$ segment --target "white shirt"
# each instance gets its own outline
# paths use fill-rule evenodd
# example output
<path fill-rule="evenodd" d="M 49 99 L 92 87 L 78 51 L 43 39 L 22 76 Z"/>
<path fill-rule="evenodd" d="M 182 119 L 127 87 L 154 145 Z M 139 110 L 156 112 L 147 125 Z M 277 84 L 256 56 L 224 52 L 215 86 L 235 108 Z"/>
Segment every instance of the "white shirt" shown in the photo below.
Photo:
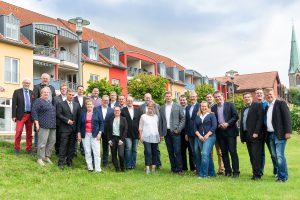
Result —
<path fill-rule="evenodd" d="M 107 108 L 102 107 L 102 111 L 103 121 L 105 119 L 107 112 Z"/>
<path fill-rule="evenodd" d="M 77 96 L 78 98 L 79 103 L 82 108 L 83 105 L 83 96 Z"/>
<path fill-rule="evenodd" d="M 151 116 L 146 114 L 143 114 L 140 119 L 139 128 L 139 130 L 142 130 L 142 139 L 144 142 L 153 143 L 159 143 L 160 139 L 159 137 L 158 124 L 158 116 L 156 115 Z"/>
<path fill-rule="evenodd" d="M 167 125 L 167 129 L 170 129 L 170 123 L 171 111 L 173 103 L 173 102 L 170 104 L 166 104 L 165 107 L 166 117 Z"/>
<path fill-rule="evenodd" d="M 276 99 L 274 100 L 270 103 L 268 103 L 267 118 L 267 131 L 270 132 L 274 132 L 274 128 L 272 124 L 272 117 L 274 104 Z"/>
<path fill-rule="evenodd" d="M 204 114 L 206 115 L 202 115 L 201 113 L 200 117 L 202 121 L 203 124 L 203 121 L 205 118 L 209 113 Z"/>
<path fill-rule="evenodd" d="M 62 101 L 65 101 L 66 100 L 66 96 L 61 95 L 62 99 Z"/>
<path fill-rule="evenodd" d="M 132 120 L 133 120 L 134 114 L 134 108 L 132 107 L 127 107 Z"/>
<path fill-rule="evenodd" d="M 110 102 L 110 107 L 113 108 L 115 107 L 116 101 L 114 102 Z"/>

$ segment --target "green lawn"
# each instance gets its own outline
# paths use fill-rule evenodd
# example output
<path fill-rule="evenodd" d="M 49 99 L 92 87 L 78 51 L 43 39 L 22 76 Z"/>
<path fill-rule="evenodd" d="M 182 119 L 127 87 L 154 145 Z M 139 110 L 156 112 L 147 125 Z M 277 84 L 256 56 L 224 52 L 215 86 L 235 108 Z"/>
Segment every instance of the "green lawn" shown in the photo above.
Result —
<path fill-rule="evenodd" d="M 220 177 L 205 179 L 198 179 L 189 172 L 183 176 L 174 175 L 169 173 L 169 163 L 164 142 L 161 146 L 162 156 L 163 168 L 154 174 L 146 175 L 144 171 L 144 164 L 143 147 L 139 144 L 137 169 L 134 171 L 129 171 L 125 173 L 115 173 L 112 166 L 101 174 L 89 173 L 85 170 L 85 162 L 81 156 L 75 159 L 75 169 L 66 169 L 62 171 L 55 165 L 48 165 L 42 168 L 37 165 L 35 156 L 26 155 L 24 152 L 18 157 L 14 155 L 13 144 L 5 142 L 0 142 L 0 199 L 124 199 L 128 200 L 135 199 L 201 199 L 205 200 L 212 199 L 290 199 L 300 199 L 300 149 L 298 145 L 300 144 L 300 135 L 294 134 L 292 139 L 288 141 L 286 152 L 289 171 L 289 180 L 285 183 L 276 183 L 271 171 L 272 165 L 267 151 L 267 156 L 265 174 L 261 181 L 256 182 L 250 181 L 251 171 L 248 155 L 246 151 L 246 146 L 239 143 L 238 148 L 241 176 L 239 179 Z M 52 160 L 57 162 L 56 157 Z"/>

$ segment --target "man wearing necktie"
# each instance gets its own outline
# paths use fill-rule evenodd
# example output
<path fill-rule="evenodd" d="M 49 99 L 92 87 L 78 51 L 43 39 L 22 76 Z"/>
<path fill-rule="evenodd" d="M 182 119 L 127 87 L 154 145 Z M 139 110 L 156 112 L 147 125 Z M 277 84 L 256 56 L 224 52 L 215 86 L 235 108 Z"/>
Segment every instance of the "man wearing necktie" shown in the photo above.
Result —
<path fill-rule="evenodd" d="M 241 112 L 240 129 L 240 138 L 242 143 L 246 142 L 247 147 L 250 159 L 250 162 L 252 166 L 252 174 L 253 172 L 252 180 L 261 180 L 261 175 L 262 153 L 263 131 L 262 133 L 263 117 L 263 109 L 260 103 L 253 102 L 252 94 L 248 92 L 243 94 L 243 99 L 246 106 Z"/>
<path fill-rule="evenodd" d="M 68 89 L 67 94 L 67 99 L 58 105 L 57 113 L 57 117 L 58 117 L 60 121 L 59 132 L 61 134 L 60 137 L 59 157 L 58 166 L 62 169 L 64 168 L 65 160 L 66 157 L 66 162 L 69 167 L 73 166 L 72 160 L 74 156 L 74 148 L 76 140 L 77 130 L 77 122 L 79 118 L 80 114 L 80 104 L 76 102 L 73 101 L 74 97 L 74 91 L 70 89 Z"/>
<path fill-rule="evenodd" d="M 26 149 L 27 153 L 31 154 L 32 152 L 32 126 L 33 122 L 31 118 L 31 107 L 33 94 L 32 90 L 29 89 L 31 82 L 29 79 L 24 79 L 22 82 L 23 87 L 14 91 L 12 101 L 12 120 L 17 123 L 16 124 L 15 145 L 15 152 L 17 156 L 20 152 L 21 147 L 20 146 L 21 139 L 24 125 L 25 125 L 26 129 Z"/>

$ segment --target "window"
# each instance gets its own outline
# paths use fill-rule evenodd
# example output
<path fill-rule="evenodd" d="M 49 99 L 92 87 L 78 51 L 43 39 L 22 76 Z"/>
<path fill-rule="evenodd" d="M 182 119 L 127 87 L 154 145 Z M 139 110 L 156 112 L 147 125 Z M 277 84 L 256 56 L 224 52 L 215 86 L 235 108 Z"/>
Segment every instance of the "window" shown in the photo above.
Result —
<path fill-rule="evenodd" d="M 175 92 L 175 99 L 178 100 L 179 100 L 180 93 L 179 92 Z"/>
<path fill-rule="evenodd" d="M 19 83 L 19 60 L 14 58 L 6 57 L 5 58 L 5 82 L 14 83 Z"/>
<path fill-rule="evenodd" d="M 112 79 L 112 85 L 120 85 L 120 80 L 118 79 Z"/>
<path fill-rule="evenodd" d="M 300 86 L 300 77 L 299 73 L 296 77 L 296 85 L 299 86 Z"/>
<path fill-rule="evenodd" d="M 89 50 L 90 50 L 89 54 L 89 58 L 93 60 L 98 60 L 97 52 L 97 48 L 95 47 L 90 47 Z"/>
<path fill-rule="evenodd" d="M 159 70 L 160 68 L 160 74 L 162 77 L 166 77 L 166 70 L 165 65 L 160 65 Z"/>
<path fill-rule="evenodd" d="M 15 123 L 12 123 L 11 116 L 11 99 L 8 99 L 0 98 L 0 132 L 12 132 L 15 128 Z"/>
<path fill-rule="evenodd" d="M 178 81 L 179 79 L 179 72 L 177 68 L 174 68 L 173 75 L 173 77 L 174 81 Z"/>
<path fill-rule="evenodd" d="M 20 23 L 19 20 L 12 14 L 5 17 L 6 18 L 5 23 L 5 37 L 11 39 L 15 40 L 19 40 L 19 31 L 20 33 L 19 26 Z"/>
<path fill-rule="evenodd" d="M 92 81 L 96 81 L 100 80 L 100 76 L 95 74 L 90 74 L 90 80 Z"/>
<path fill-rule="evenodd" d="M 117 65 L 119 65 L 119 54 L 118 50 L 113 47 L 111 49 L 111 56 L 110 54 L 112 64 Z"/>

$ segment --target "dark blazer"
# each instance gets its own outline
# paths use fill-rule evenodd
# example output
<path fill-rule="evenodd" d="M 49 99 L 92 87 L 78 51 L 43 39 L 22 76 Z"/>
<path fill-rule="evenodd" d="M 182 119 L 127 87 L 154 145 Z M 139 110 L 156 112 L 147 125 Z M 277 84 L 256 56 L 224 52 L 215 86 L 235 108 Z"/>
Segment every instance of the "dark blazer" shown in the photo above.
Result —
<path fill-rule="evenodd" d="M 53 100 L 53 105 L 55 106 L 56 110 L 58 110 L 58 106 L 62 101 L 63 103 L 63 100 L 62 95 L 57 95 L 59 96 L 55 96 Z M 60 121 L 58 117 L 56 117 L 56 126 L 58 127 L 60 125 Z"/>
<path fill-rule="evenodd" d="M 16 90 L 15 90 L 13 94 L 12 103 L 12 118 L 16 118 L 16 120 L 21 120 L 24 114 L 25 110 L 25 100 L 23 92 L 23 88 L 21 88 Z M 31 106 L 34 99 L 33 92 L 32 90 L 29 90 L 29 96 L 31 104 Z"/>
<path fill-rule="evenodd" d="M 73 113 L 71 113 L 71 111 L 67 101 L 66 100 L 59 104 L 58 103 L 57 117 L 58 117 L 60 121 L 59 132 L 77 132 L 77 126 L 78 120 L 80 116 L 80 106 L 78 103 L 74 102 L 73 103 Z M 68 124 L 69 119 L 70 120 L 75 121 L 75 124 L 71 125 Z"/>
<path fill-rule="evenodd" d="M 134 108 L 134 116 L 132 120 L 129 112 L 128 107 L 124 107 L 122 110 L 121 115 L 126 118 L 128 126 L 127 138 L 138 139 L 139 139 L 139 130 L 138 132 L 139 127 L 139 123 L 141 115 L 140 113 L 140 109 L 138 108 Z"/>
<path fill-rule="evenodd" d="M 81 106 L 81 110 L 86 109 L 85 101 L 88 99 L 87 97 L 83 96 L 83 105 Z M 74 97 L 74 100 L 72 100 L 80 105 L 78 98 L 78 96 Z"/>
<path fill-rule="evenodd" d="M 108 107 L 107 109 L 107 113 L 104 119 L 103 120 L 103 130 L 102 135 L 106 136 L 107 138 L 107 125 L 110 119 L 114 117 L 114 112 L 112 108 Z M 100 107 L 96 107 L 96 108 L 99 112 L 102 117 L 103 115 L 102 110 L 102 106 L 98 106 Z"/>
<path fill-rule="evenodd" d="M 290 112 L 286 102 L 279 100 L 276 99 L 273 107 L 272 118 L 272 123 L 274 130 L 275 133 L 280 140 L 286 139 L 285 138 L 285 133 L 292 133 L 292 129 Z M 267 106 L 266 111 L 268 108 Z"/>
<path fill-rule="evenodd" d="M 247 130 L 245 133 L 243 124 L 244 116 L 244 112 L 246 108 L 243 108 L 241 112 L 240 129 L 240 138 L 242 142 L 253 141 L 259 140 L 263 139 L 262 124 L 263 126 L 263 108 L 261 104 L 262 103 L 257 103 L 253 102 L 250 106 L 249 108 L 246 122 Z M 253 133 L 254 133 L 258 134 L 258 138 L 253 139 Z"/>
<path fill-rule="evenodd" d="M 100 131 L 103 132 L 103 120 L 102 115 L 100 115 L 99 111 L 95 108 L 94 107 L 92 118 L 92 135 L 95 139 Z M 86 110 L 82 110 L 80 115 L 77 126 L 78 126 L 78 132 L 80 132 L 82 138 L 85 138 L 86 130 L 86 118 L 87 112 Z"/>
<path fill-rule="evenodd" d="M 119 102 L 117 100 L 115 104 L 114 106 L 120 105 L 119 104 Z M 108 107 L 112 108 L 111 107 L 111 102 L 109 102 Z"/>
<path fill-rule="evenodd" d="M 40 83 L 41 84 L 34 85 L 33 93 L 35 98 L 36 99 L 40 97 L 40 92 L 43 87 L 45 87 L 45 85 L 43 85 Z M 56 96 L 55 89 L 52 85 L 48 85 L 49 89 L 50 88 L 52 96 L 52 103 L 54 106 L 54 97 Z"/>
<path fill-rule="evenodd" d="M 205 136 L 210 130 L 213 134 L 209 136 L 211 136 L 215 135 L 215 132 L 217 128 L 217 120 L 214 113 L 210 113 L 204 118 L 203 123 L 200 117 L 200 116 L 197 115 L 195 119 L 195 124 L 194 129 L 195 133 L 197 131 L 203 136 Z"/>
<path fill-rule="evenodd" d="M 193 112 L 191 118 L 189 113 L 191 106 L 192 105 L 188 105 L 186 108 L 185 116 L 186 118 L 185 123 L 185 127 L 186 135 L 194 137 L 195 136 L 194 132 L 195 133 L 194 129 L 195 123 L 195 119 L 197 115 L 197 113 L 199 110 L 200 105 L 201 104 L 197 103 L 196 104 L 194 107 Z"/>
<path fill-rule="evenodd" d="M 119 128 L 120 132 L 120 137 L 122 141 L 125 141 L 125 139 L 127 136 L 128 127 L 127 122 L 125 117 L 120 116 L 120 124 Z M 107 135 L 108 141 L 112 139 L 113 135 L 113 124 L 114 118 L 112 118 L 108 121 L 107 128 Z"/>
<path fill-rule="evenodd" d="M 238 115 L 237 111 L 233 103 L 229 102 L 224 102 L 224 108 L 223 113 L 225 121 L 225 122 L 229 124 L 229 125 L 226 130 L 223 130 L 219 128 L 217 128 L 216 132 L 217 136 L 220 135 L 231 137 L 234 137 L 239 135 L 238 127 L 237 127 L 236 123 L 239 118 Z M 219 125 L 218 115 L 217 104 L 216 104 L 211 108 L 212 112 L 214 112 L 217 119 L 218 125 Z"/>

